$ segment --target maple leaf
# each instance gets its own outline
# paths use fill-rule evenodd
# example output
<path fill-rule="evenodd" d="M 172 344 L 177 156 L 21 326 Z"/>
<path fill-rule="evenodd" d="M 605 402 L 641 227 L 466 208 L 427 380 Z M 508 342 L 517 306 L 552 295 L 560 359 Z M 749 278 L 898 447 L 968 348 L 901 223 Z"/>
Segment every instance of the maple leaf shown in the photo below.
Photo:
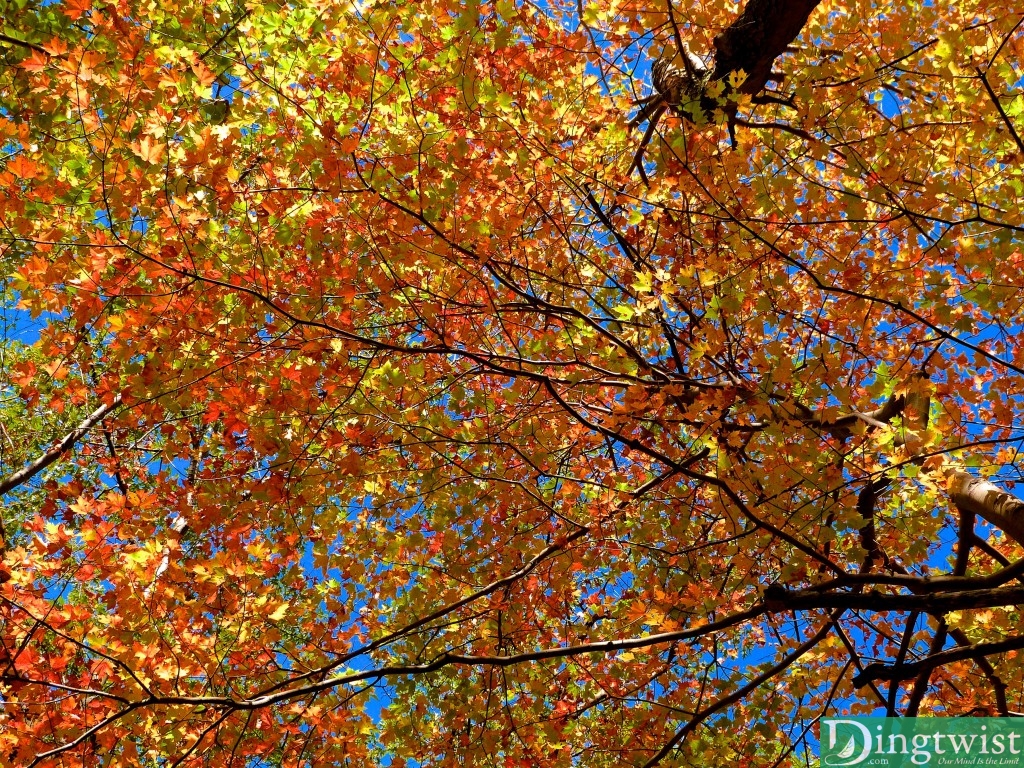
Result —
<path fill-rule="evenodd" d="M 77 20 L 92 8 L 92 0 L 63 0 L 61 7 L 62 12 L 69 18 L 73 20 Z"/>
<path fill-rule="evenodd" d="M 144 136 L 132 145 L 132 151 L 146 162 L 156 164 L 160 163 L 165 153 L 166 146 L 162 143 L 150 136 Z"/>
<path fill-rule="evenodd" d="M 66 41 L 58 37 L 53 37 L 41 46 L 48 54 L 59 57 L 67 53 L 69 49 Z"/>
<path fill-rule="evenodd" d="M 205 87 L 209 87 L 216 81 L 217 77 L 215 73 L 207 67 L 205 63 L 201 60 L 196 60 L 191 65 L 192 71 L 198 79 L 201 86 Z"/>
<path fill-rule="evenodd" d="M 1007 714 L 1024 694 L 1018 565 L 1024 557 L 1024 502 L 1017 495 L 1024 400 L 1024 293 L 1019 169 L 1005 159 L 1021 152 L 1020 19 L 990 0 L 962 6 L 866 3 L 851 15 L 814 0 L 643 4 L 390 3 L 174 4 L 92 3 L 21 3 L 1 44 L 14 67 L 0 76 L 0 263 L 6 318 L 0 406 L 0 664 L 2 752 L 11 764 L 396 765 L 625 765 L 813 762 L 816 743 L 799 724 L 844 710 L 911 715 Z"/>
<path fill-rule="evenodd" d="M 47 57 L 44 53 L 34 49 L 29 56 L 20 62 L 20 66 L 31 73 L 38 73 L 46 69 L 49 63 Z"/>
<path fill-rule="evenodd" d="M 37 164 L 22 154 L 18 154 L 7 162 L 6 169 L 16 177 L 22 179 L 31 179 L 35 178 L 41 174 L 41 170 Z"/>

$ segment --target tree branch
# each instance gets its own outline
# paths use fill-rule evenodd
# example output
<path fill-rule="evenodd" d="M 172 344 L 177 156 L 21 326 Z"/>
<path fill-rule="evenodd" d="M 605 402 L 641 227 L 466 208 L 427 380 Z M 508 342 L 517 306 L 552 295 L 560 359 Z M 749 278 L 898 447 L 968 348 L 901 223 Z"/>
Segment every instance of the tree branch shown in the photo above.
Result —
<path fill-rule="evenodd" d="M 860 593 L 848 592 L 824 594 L 808 590 L 793 591 L 777 585 L 772 585 L 764 590 L 764 602 L 769 611 L 826 609 L 839 608 L 868 610 L 877 612 L 896 611 L 917 611 L 938 615 L 952 611 L 1015 605 L 1024 602 L 1024 587 L 1004 587 L 992 589 L 978 589 L 920 594 L 886 594 L 873 591 Z"/>
<path fill-rule="evenodd" d="M 975 477 L 964 471 L 956 471 L 949 476 L 948 489 L 952 500 L 962 511 L 971 512 L 980 516 L 1003 531 L 1018 543 L 1024 544 L 1024 502 L 989 482 Z"/>
<path fill-rule="evenodd" d="M 44 55 L 49 55 L 45 49 L 38 45 L 0 33 L 0 42 L 4 42 L 40 53 Z"/>
<path fill-rule="evenodd" d="M 0 481 L 0 494 L 6 493 L 30 479 L 55 461 L 83 437 L 85 433 L 103 419 L 121 403 L 121 396 L 117 395 L 111 403 L 100 406 L 92 413 L 75 429 L 70 432 L 55 446 L 27 466 Z"/>
<path fill-rule="evenodd" d="M 1004 124 L 1009 131 L 1019 151 L 1024 155 L 1024 143 L 1015 128 L 1010 118 L 1004 109 L 997 95 L 988 81 L 986 75 L 979 67 L 975 69 L 984 86 L 986 91 L 997 110 Z"/>
<path fill-rule="evenodd" d="M 782 54 L 799 34 L 813 10 L 819 5 L 821 0 L 750 0 L 739 17 L 713 39 L 716 52 L 713 80 L 724 80 L 730 73 L 741 70 L 748 76 L 738 89 L 742 93 L 755 94 L 762 90 L 772 75 L 772 66 L 775 59 Z"/>
<path fill-rule="evenodd" d="M 121 396 L 117 395 L 111 403 L 102 405 L 92 413 L 75 429 L 70 432 L 51 449 L 26 466 L 0 481 L 0 495 L 4 494 L 26 482 L 54 462 L 72 447 L 94 426 L 122 403 Z M 4 528 L 2 519 L 0 519 L 0 543 L 6 547 L 6 532 Z"/>
<path fill-rule="evenodd" d="M 841 615 L 841 610 L 830 616 L 829 621 L 812 636 L 778 663 L 732 693 L 718 700 L 700 712 L 682 728 L 645 764 L 643 768 L 653 768 L 705 720 L 715 713 L 741 700 L 758 687 L 783 672 L 823 640 Z"/>
<path fill-rule="evenodd" d="M 887 665 L 880 663 L 871 663 L 859 674 L 853 678 L 854 685 L 858 688 L 876 680 L 903 681 L 913 679 L 923 672 L 951 663 L 988 656 L 1024 648 L 1024 636 L 1017 636 L 1002 641 L 964 646 L 933 654 L 919 661 L 908 664 Z"/>

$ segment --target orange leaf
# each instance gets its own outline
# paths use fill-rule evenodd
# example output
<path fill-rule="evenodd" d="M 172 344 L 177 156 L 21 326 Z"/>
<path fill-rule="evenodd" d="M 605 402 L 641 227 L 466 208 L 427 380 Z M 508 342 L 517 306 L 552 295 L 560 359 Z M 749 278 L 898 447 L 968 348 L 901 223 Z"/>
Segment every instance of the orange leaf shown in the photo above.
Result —
<path fill-rule="evenodd" d="M 132 145 L 133 152 L 145 161 L 156 164 L 162 160 L 165 150 L 165 146 L 149 136 L 144 136 L 139 141 Z"/>
<path fill-rule="evenodd" d="M 21 62 L 21 67 L 30 72 L 37 73 L 44 70 L 48 64 L 48 60 L 45 54 L 37 50 L 33 50 L 30 56 Z"/>
<path fill-rule="evenodd" d="M 190 67 L 203 87 L 210 87 L 216 80 L 216 74 L 206 66 L 202 60 L 198 60 Z"/>
<path fill-rule="evenodd" d="M 23 179 L 29 179 L 36 178 L 42 175 L 37 164 L 23 155 L 19 154 L 7 163 L 7 169 L 17 177 Z"/>
<path fill-rule="evenodd" d="M 65 0 L 63 12 L 69 18 L 73 20 L 79 19 L 83 14 L 91 9 L 92 5 L 92 0 Z"/>
<path fill-rule="evenodd" d="M 68 46 L 61 38 L 54 38 L 47 43 L 42 45 L 42 48 L 48 53 L 54 56 L 60 56 L 68 52 Z"/>

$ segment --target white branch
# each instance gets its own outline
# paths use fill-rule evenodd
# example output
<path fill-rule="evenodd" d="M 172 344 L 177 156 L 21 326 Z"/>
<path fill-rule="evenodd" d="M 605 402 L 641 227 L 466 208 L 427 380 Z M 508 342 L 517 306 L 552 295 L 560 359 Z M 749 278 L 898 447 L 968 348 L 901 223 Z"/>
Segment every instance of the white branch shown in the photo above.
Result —
<path fill-rule="evenodd" d="M 1020 544 L 1024 544 L 1024 502 L 989 482 L 975 477 L 964 471 L 955 471 L 949 475 L 948 488 L 952 501 L 962 510 L 975 513 L 1000 529 Z"/>

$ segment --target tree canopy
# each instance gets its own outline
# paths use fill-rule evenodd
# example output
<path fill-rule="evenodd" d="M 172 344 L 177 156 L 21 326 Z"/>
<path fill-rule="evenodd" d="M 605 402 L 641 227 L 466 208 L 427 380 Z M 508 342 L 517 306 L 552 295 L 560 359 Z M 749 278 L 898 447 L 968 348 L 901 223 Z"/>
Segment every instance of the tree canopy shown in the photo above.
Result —
<path fill-rule="evenodd" d="M 0 273 L 4 298 L 0 417 L 3 561 L 0 578 L 0 766 L 222 766 L 783 766 L 812 760 L 819 717 L 842 713 L 1013 715 L 1024 709 L 1024 503 L 1015 496 L 1024 438 L 1024 141 L 1024 15 L 1010 3 L 620 0 L 359 0 L 4 0 L 0 41 Z M 650 69 L 657 60 L 686 87 L 654 90 Z"/>

